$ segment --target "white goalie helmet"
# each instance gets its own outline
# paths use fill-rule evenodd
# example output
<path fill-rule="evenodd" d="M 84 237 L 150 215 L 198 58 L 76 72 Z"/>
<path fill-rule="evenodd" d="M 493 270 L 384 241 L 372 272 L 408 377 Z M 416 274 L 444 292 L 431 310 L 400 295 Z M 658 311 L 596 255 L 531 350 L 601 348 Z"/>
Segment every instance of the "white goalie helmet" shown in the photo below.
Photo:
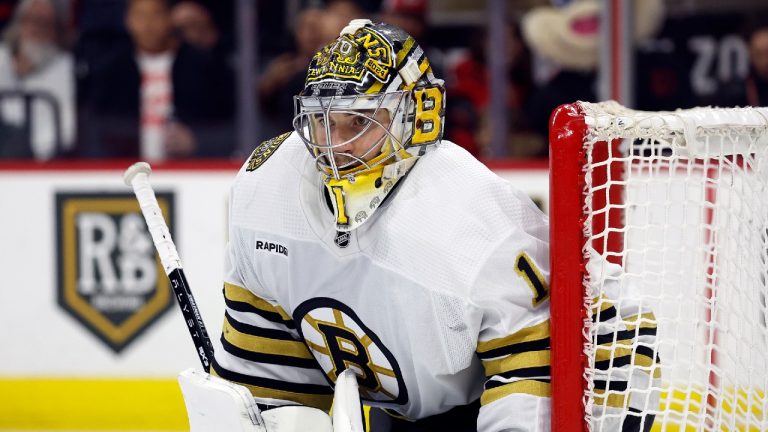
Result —
<path fill-rule="evenodd" d="M 444 124 L 445 94 L 443 81 L 435 78 L 425 54 L 412 37 L 394 25 L 354 19 L 341 33 L 339 37 L 316 53 L 309 65 L 305 88 L 295 99 L 294 128 L 305 144 L 322 176 L 333 205 L 338 231 L 351 231 L 364 223 L 425 151 L 442 138 Z"/>

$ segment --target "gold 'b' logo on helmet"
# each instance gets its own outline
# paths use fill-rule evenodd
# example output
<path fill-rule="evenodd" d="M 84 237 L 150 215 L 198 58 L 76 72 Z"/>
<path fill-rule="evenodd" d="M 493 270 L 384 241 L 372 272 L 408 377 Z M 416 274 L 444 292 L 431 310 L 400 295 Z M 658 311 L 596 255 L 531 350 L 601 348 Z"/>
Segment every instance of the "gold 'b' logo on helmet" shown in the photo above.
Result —
<path fill-rule="evenodd" d="M 294 312 L 294 320 L 300 323 L 300 331 L 310 350 L 330 381 L 335 382 L 339 374 L 346 369 L 351 369 L 356 373 L 362 400 L 403 404 L 408 401 L 407 391 L 396 359 L 373 332 L 363 324 L 351 308 L 336 300 L 328 298 L 314 298 L 301 304 Z"/>

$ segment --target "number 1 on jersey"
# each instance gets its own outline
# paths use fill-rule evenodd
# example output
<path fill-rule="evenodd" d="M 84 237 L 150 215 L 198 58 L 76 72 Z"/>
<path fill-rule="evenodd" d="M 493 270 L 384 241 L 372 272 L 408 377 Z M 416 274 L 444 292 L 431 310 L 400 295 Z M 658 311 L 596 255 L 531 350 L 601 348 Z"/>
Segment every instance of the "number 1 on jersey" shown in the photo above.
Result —
<path fill-rule="evenodd" d="M 532 301 L 532 306 L 537 307 L 544 301 L 549 298 L 549 288 L 545 279 L 525 252 L 521 252 L 516 259 L 515 269 L 516 273 L 522 277 L 533 291 L 534 297 Z"/>

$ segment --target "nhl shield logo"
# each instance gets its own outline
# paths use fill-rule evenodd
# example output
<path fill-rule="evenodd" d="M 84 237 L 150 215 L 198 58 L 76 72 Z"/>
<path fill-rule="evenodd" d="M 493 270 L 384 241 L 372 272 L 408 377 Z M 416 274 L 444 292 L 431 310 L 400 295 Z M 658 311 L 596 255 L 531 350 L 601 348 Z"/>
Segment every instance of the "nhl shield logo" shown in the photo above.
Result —
<path fill-rule="evenodd" d="M 349 245 L 351 234 L 350 232 L 337 231 L 334 239 L 334 243 L 340 248 L 345 248 Z"/>
<path fill-rule="evenodd" d="M 156 255 L 153 244 L 137 202 L 132 194 L 76 193 L 56 193 L 58 276 L 58 304 L 115 352 L 123 350 L 172 306 L 173 299 L 168 280 Z M 169 229 L 173 229 L 173 195 L 169 193 L 157 193 L 157 199 L 161 210 L 169 224 Z"/>

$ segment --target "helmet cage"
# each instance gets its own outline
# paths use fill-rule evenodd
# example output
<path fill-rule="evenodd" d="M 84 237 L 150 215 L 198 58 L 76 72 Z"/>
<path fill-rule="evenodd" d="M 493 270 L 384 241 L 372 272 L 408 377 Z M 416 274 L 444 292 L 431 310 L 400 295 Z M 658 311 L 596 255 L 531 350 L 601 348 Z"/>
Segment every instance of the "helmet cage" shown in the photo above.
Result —
<path fill-rule="evenodd" d="M 293 126 L 314 159 L 316 167 L 330 177 L 336 179 L 344 177 L 352 178 L 358 174 L 372 169 L 379 165 L 391 163 L 393 159 L 402 157 L 402 151 L 408 143 L 403 142 L 412 98 L 409 91 L 397 91 L 393 92 L 365 95 L 335 96 L 295 96 L 294 101 L 294 113 Z M 346 119 L 356 126 L 346 133 L 334 132 L 334 123 L 337 118 Z M 354 149 L 353 144 L 366 137 L 372 141 L 366 147 Z M 386 111 L 389 117 L 388 121 L 379 115 L 382 111 Z M 375 133 L 381 133 L 381 137 L 375 138 Z"/>

